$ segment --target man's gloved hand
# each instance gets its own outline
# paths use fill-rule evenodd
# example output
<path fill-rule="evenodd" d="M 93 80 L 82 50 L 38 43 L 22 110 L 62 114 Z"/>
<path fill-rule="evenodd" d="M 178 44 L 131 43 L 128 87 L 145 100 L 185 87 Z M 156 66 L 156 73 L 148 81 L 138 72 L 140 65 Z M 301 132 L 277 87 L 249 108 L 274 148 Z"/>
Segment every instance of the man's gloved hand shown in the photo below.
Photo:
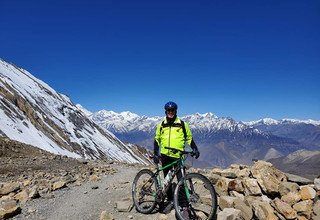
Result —
<path fill-rule="evenodd" d="M 153 160 L 155 164 L 158 164 L 159 162 L 159 156 L 158 155 L 154 155 Z"/>
<path fill-rule="evenodd" d="M 198 149 L 197 148 L 193 148 L 192 154 L 193 154 L 196 159 L 198 159 L 200 155 L 200 153 Z"/>

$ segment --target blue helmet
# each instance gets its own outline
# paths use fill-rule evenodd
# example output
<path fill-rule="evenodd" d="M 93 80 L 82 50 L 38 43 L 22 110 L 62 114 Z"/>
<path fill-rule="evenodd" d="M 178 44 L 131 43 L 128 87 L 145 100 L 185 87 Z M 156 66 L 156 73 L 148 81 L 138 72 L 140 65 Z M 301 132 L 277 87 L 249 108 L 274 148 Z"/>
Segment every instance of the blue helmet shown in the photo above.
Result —
<path fill-rule="evenodd" d="M 174 102 L 170 101 L 166 103 L 164 107 L 165 110 L 172 109 L 173 109 L 177 110 L 178 108 L 177 104 Z"/>

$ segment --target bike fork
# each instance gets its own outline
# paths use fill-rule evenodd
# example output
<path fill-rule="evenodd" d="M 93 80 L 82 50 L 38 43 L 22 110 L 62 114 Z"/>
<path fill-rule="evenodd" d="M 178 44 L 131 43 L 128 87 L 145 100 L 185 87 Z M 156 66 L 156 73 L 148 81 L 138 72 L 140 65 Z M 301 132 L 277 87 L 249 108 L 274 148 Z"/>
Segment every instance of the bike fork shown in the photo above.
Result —
<path fill-rule="evenodd" d="M 190 201 L 190 193 L 188 188 L 187 181 L 185 173 L 185 170 L 183 169 L 181 169 L 181 172 L 183 180 L 184 186 L 186 197 L 188 204 Z"/>

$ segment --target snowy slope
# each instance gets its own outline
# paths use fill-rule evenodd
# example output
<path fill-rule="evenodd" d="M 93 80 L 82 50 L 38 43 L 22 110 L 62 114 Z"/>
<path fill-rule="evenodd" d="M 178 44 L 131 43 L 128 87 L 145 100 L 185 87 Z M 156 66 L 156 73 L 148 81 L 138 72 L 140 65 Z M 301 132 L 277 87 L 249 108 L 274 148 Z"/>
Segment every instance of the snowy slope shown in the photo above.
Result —
<path fill-rule="evenodd" d="M 19 68 L 0 59 L 0 136 L 5 136 L 18 141 L 32 145 L 53 153 L 65 155 L 73 157 L 94 158 L 107 158 L 134 163 L 142 163 L 143 159 L 140 158 L 126 145 L 119 140 L 110 132 L 104 131 L 86 116 L 84 109 L 73 104 L 67 96 L 58 93 L 45 83 L 36 78 L 27 71 Z"/>

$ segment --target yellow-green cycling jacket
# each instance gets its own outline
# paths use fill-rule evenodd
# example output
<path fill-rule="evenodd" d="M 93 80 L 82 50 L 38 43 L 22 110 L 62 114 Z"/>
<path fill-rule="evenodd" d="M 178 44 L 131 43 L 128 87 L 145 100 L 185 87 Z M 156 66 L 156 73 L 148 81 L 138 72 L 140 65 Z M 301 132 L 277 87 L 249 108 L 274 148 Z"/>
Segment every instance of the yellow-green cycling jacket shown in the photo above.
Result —
<path fill-rule="evenodd" d="M 154 150 L 155 154 L 158 154 L 159 147 L 161 148 L 160 153 L 174 158 L 178 158 L 180 157 L 180 153 L 179 152 L 175 153 L 165 148 L 166 147 L 173 148 L 179 150 L 184 150 L 185 141 L 190 147 L 194 144 L 192 136 L 192 133 L 187 123 L 185 122 L 181 122 L 181 121 L 177 116 L 175 120 L 173 123 L 169 124 L 166 119 L 161 123 L 158 126 L 156 132 L 154 144 Z M 182 123 L 184 123 L 185 132 L 183 131 L 183 127 Z"/>

